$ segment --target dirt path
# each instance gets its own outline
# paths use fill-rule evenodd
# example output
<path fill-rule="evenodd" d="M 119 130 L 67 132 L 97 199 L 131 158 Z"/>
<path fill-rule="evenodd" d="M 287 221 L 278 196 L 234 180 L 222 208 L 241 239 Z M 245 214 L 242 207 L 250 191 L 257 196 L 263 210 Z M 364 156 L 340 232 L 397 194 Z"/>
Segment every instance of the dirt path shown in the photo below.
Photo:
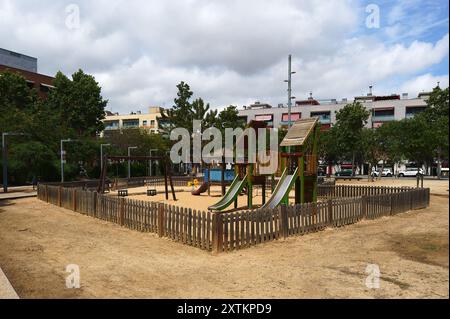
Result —
<path fill-rule="evenodd" d="M 232 253 L 215 256 L 197 249 L 159 238 L 152 234 L 143 234 L 87 217 L 32 199 L 24 199 L 6 203 L 0 201 L 0 265 L 21 298 L 254 298 L 448 298 L 449 281 L 448 264 L 448 233 L 449 227 L 448 198 L 432 197 L 432 206 L 426 210 L 416 211 L 374 221 L 364 221 L 358 224 L 338 229 L 329 229 L 322 232 L 271 243 Z M 81 271 L 81 290 L 70 290 L 65 287 L 66 269 L 67 264 L 78 264 Z M 377 264 L 381 272 L 381 289 L 368 289 L 365 284 L 367 275 L 365 271 L 368 264 Z"/>

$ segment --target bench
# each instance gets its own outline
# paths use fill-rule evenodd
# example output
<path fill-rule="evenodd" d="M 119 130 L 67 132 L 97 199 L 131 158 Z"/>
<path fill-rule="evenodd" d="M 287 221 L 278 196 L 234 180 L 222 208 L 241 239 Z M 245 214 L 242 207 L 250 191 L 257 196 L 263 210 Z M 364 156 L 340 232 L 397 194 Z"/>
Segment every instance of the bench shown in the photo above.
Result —
<path fill-rule="evenodd" d="M 155 196 L 157 195 L 157 191 L 154 189 L 150 190 L 147 190 L 147 196 Z"/>
<path fill-rule="evenodd" d="M 118 196 L 121 197 L 128 197 L 128 190 L 124 189 L 120 189 L 122 190 L 118 190 Z"/>

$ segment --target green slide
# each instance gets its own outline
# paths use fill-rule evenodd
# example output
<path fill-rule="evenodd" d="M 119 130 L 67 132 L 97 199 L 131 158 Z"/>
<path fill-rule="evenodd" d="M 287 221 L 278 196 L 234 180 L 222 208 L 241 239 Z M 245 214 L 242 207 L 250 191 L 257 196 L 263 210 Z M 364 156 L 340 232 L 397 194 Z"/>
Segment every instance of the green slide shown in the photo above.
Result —
<path fill-rule="evenodd" d="M 285 197 L 288 196 L 291 190 L 295 183 L 297 177 L 298 171 L 297 167 L 293 175 L 288 175 L 288 171 L 286 168 L 271 197 L 261 209 L 273 209 L 280 205 Z"/>
<path fill-rule="evenodd" d="M 239 176 L 236 176 L 236 177 L 225 195 L 217 204 L 213 205 L 208 208 L 210 210 L 221 211 L 225 209 L 231 205 L 237 198 L 242 191 L 247 181 L 247 174 L 243 179 L 239 179 Z"/>

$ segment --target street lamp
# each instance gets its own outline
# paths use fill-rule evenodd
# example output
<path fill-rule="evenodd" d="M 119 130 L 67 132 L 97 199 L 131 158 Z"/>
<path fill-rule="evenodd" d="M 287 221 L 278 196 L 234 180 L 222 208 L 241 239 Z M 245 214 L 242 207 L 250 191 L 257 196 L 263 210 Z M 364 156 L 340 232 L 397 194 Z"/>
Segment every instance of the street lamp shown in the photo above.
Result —
<path fill-rule="evenodd" d="M 131 150 L 139 148 L 137 147 L 128 147 L 128 179 L 131 179 L 131 162 L 130 158 L 131 154 Z"/>
<path fill-rule="evenodd" d="M 101 148 L 100 146 L 101 150 L 101 170 L 103 170 L 103 147 L 108 147 L 112 145 L 110 144 L 101 144 Z"/>
<path fill-rule="evenodd" d="M 21 136 L 28 135 L 24 133 L 6 132 L 2 134 L 2 147 L 3 167 L 3 189 L 4 193 L 8 193 L 7 169 L 7 164 L 8 166 L 7 159 L 7 151 L 6 136 Z"/>
<path fill-rule="evenodd" d="M 64 170 L 65 158 L 64 143 L 76 142 L 76 140 L 73 140 L 69 138 L 70 139 L 61 140 L 60 143 L 60 148 L 61 156 L 60 154 L 61 168 L 61 183 L 64 183 Z"/>
<path fill-rule="evenodd" d="M 150 178 L 153 175 L 152 172 L 153 174 L 152 170 L 152 166 L 153 162 L 151 158 L 150 161 L 150 167 L 149 165 L 150 171 L 149 169 Z M 155 152 L 159 151 L 157 150 L 159 149 L 151 149 L 150 152 L 150 157 L 152 157 L 152 153 Z"/>

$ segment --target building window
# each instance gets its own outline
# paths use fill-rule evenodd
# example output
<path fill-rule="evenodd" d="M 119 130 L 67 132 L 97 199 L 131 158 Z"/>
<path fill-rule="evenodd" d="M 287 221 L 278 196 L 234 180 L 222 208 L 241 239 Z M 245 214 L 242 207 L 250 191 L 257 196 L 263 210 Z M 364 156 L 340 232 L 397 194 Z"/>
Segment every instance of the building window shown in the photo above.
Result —
<path fill-rule="evenodd" d="M 31 89 L 35 88 L 34 87 L 34 82 L 32 81 L 28 81 L 27 79 L 26 83 L 27 81 L 27 86 Z"/>
<path fill-rule="evenodd" d="M 155 126 L 155 122 L 156 124 L 155 120 L 151 120 L 150 124 L 151 123 L 150 125 L 152 126 Z"/>
<path fill-rule="evenodd" d="M 269 127 L 273 126 L 273 115 L 269 114 L 264 114 L 266 115 L 256 115 L 255 117 L 255 121 L 262 122 L 266 123 Z"/>
<path fill-rule="evenodd" d="M 119 128 L 119 121 L 106 121 L 104 122 L 105 130 L 118 130 Z"/>
<path fill-rule="evenodd" d="M 392 121 L 395 119 L 395 110 L 392 106 L 392 108 L 382 108 L 374 109 L 373 111 L 372 118 L 372 122 L 378 123 L 382 123 Z"/>
<path fill-rule="evenodd" d="M 417 114 L 418 114 L 426 110 L 427 107 L 425 106 L 420 106 L 418 107 L 406 107 L 406 112 L 405 116 L 407 119 L 412 118 Z"/>
<path fill-rule="evenodd" d="M 40 85 L 40 91 L 43 93 L 48 93 L 50 90 L 49 86 L 48 86 L 41 84 Z"/>
<path fill-rule="evenodd" d="M 143 121 L 143 125 L 145 128 L 148 124 L 148 121 L 146 120 Z"/>
<path fill-rule="evenodd" d="M 131 120 L 123 120 L 123 128 L 127 129 L 134 128 L 138 128 L 139 126 L 139 120 L 137 119 L 133 119 Z"/>
<path fill-rule="evenodd" d="M 321 124 L 331 124 L 331 111 L 321 111 L 319 112 L 311 112 L 310 116 L 313 117 L 319 117 L 319 120 Z"/>
<path fill-rule="evenodd" d="M 294 122 L 295 122 L 301 119 L 301 113 L 291 113 L 291 121 Z M 282 122 L 287 124 L 289 120 L 289 115 L 288 113 L 284 113 L 282 116 Z"/>

